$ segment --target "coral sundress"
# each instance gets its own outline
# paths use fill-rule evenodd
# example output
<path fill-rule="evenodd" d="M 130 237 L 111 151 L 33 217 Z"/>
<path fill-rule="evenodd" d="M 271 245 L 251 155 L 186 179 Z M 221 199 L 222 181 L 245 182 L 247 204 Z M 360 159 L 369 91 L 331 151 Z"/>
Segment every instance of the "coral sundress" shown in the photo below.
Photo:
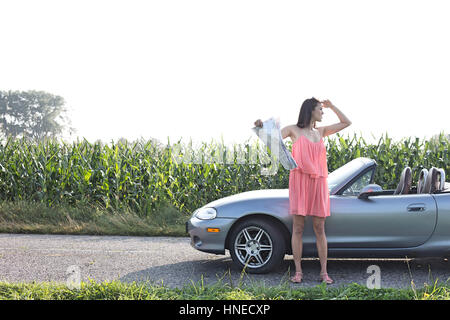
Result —
<path fill-rule="evenodd" d="M 330 204 L 328 184 L 327 179 L 328 173 L 326 151 L 322 136 L 319 142 L 313 142 L 304 136 L 300 136 L 292 146 L 292 155 L 298 165 L 297 168 L 290 170 L 289 181 L 289 213 L 295 215 L 325 217 L 330 216 Z"/>

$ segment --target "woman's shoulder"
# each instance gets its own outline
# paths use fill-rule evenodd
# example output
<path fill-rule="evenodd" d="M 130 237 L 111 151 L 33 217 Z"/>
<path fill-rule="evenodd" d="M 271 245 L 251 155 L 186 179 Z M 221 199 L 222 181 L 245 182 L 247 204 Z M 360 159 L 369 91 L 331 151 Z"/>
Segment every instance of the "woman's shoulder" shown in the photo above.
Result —
<path fill-rule="evenodd" d="M 318 127 L 314 128 L 319 132 L 321 138 L 323 138 L 324 130 L 323 132 L 324 128 L 325 127 Z"/>
<path fill-rule="evenodd" d="M 281 130 L 282 138 L 285 139 L 285 138 L 290 137 L 292 141 L 294 139 L 293 137 L 295 134 L 295 128 L 293 127 L 298 127 L 295 124 L 293 125 L 288 125 L 282 128 Z"/>

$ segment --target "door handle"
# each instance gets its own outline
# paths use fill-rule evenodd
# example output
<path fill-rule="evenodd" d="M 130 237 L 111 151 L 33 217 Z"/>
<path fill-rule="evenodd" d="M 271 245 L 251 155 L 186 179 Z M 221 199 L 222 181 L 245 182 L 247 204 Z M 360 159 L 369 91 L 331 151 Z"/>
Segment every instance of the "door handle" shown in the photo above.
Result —
<path fill-rule="evenodd" d="M 425 211 L 425 204 L 412 204 L 407 207 L 407 211 L 412 212 L 420 212 Z"/>

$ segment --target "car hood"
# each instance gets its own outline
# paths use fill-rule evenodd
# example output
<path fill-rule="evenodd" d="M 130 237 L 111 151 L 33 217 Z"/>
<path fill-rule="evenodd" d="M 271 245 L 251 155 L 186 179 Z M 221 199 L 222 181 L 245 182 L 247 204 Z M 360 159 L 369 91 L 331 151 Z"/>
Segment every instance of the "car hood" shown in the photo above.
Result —
<path fill-rule="evenodd" d="M 289 189 L 263 189 L 261 190 L 256 190 L 244 192 L 238 194 L 232 195 L 219 199 L 213 201 L 203 206 L 202 208 L 207 207 L 213 207 L 217 208 L 224 205 L 245 201 L 252 200 L 263 199 L 265 200 L 273 198 L 284 198 L 289 199 Z"/>

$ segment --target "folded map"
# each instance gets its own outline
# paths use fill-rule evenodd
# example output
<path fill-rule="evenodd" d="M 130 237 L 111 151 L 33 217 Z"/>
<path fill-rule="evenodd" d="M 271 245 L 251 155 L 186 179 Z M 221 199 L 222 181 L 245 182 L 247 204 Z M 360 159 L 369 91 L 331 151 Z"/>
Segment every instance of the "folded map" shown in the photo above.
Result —
<path fill-rule="evenodd" d="M 276 167 L 272 169 L 276 169 L 278 161 L 281 162 L 282 166 L 287 170 L 291 170 L 298 167 L 297 163 L 293 158 L 291 152 L 288 150 L 283 142 L 282 136 L 281 134 L 279 120 L 272 117 L 271 118 L 263 122 L 263 127 L 253 127 L 252 129 L 255 133 L 264 143 L 269 149 L 274 160 L 275 160 Z M 273 170 L 268 174 L 274 174 Z"/>

